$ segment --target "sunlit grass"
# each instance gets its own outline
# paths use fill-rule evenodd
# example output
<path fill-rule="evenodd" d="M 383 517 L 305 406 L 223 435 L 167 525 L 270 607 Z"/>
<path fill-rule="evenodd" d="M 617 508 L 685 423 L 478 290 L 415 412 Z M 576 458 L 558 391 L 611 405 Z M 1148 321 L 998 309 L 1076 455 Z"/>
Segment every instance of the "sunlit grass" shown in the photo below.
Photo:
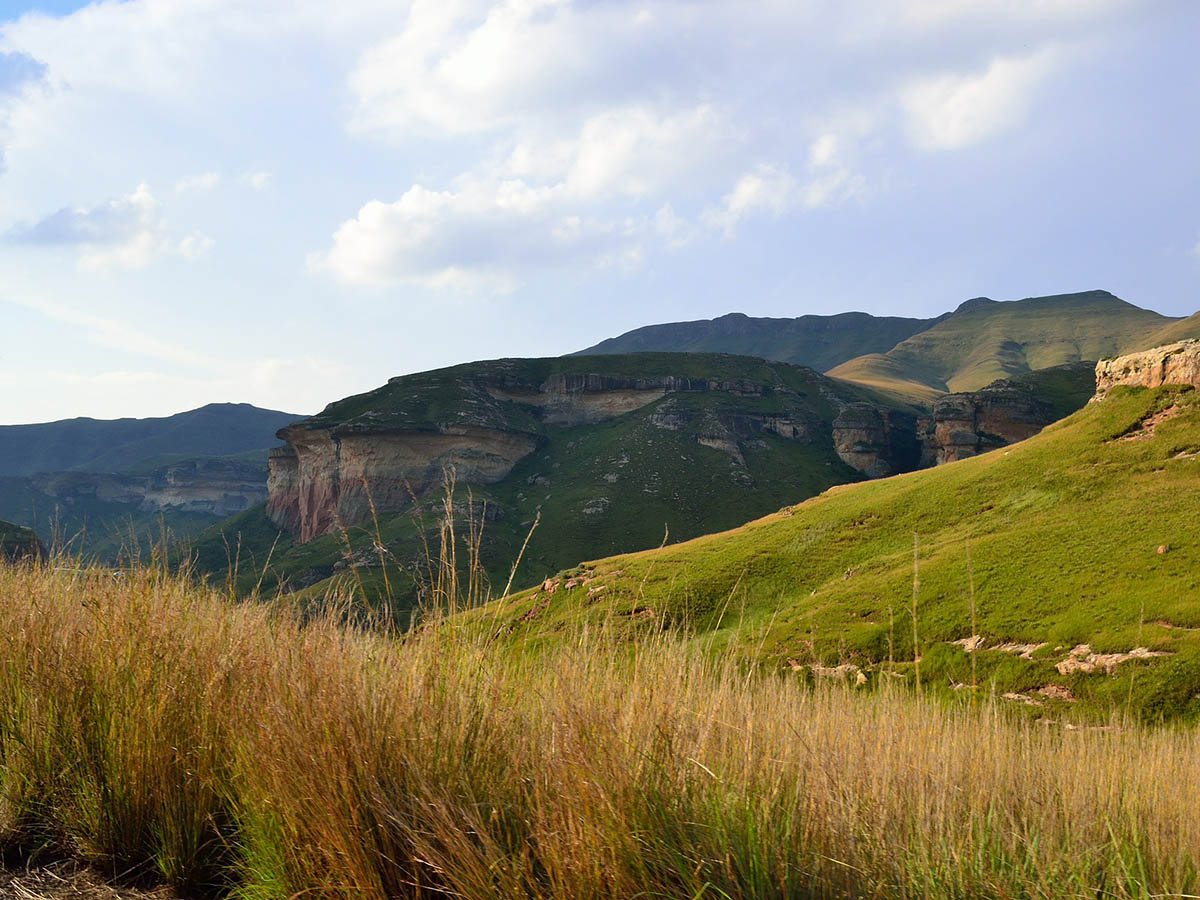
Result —
<path fill-rule="evenodd" d="M 441 621 L 400 639 L 344 626 L 344 616 L 301 622 L 281 606 L 237 605 L 156 571 L 56 573 L 49 567 L 0 567 L 0 830 L 9 849 L 69 852 L 99 865 L 117 877 L 167 881 L 186 894 L 236 894 L 246 898 L 435 896 L 560 898 L 705 897 L 1143 897 L 1199 893 L 1200 742 L 1192 729 L 1067 730 L 1016 721 L 990 705 L 954 707 L 896 690 L 811 689 L 796 679 L 750 674 L 731 659 L 704 657 L 666 633 L 635 644 L 583 629 L 546 654 L 515 653 Z"/>

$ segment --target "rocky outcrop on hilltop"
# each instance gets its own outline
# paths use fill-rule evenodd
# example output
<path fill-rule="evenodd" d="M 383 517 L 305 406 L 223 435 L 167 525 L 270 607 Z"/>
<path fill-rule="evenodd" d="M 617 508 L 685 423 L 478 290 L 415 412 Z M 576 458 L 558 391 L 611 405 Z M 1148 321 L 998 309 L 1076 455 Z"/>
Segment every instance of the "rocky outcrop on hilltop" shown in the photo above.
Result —
<path fill-rule="evenodd" d="M 217 458 L 186 460 L 158 467 L 147 474 L 68 472 L 44 473 L 30 477 L 30 485 L 67 507 L 91 500 L 132 505 L 142 512 L 172 509 L 228 516 L 263 502 L 267 496 L 266 473 L 261 464 L 242 460 Z"/>
<path fill-rule="evenodd" d="M 1110 359 L 1100 360 L 1095 369 L 1097 397 L 1102 397 L 1111 388 L 1118 385 L 1139 386 L 1153 388 L 1168 384 L 1184 384 L 1200 387 L 1200 340 L 1193 339 L 1178 342 Z"/>

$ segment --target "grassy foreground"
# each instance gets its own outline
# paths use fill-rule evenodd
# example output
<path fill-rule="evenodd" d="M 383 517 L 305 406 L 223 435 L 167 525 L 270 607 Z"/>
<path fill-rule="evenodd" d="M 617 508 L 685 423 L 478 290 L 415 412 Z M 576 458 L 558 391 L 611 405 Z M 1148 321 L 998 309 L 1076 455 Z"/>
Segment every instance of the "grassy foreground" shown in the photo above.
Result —
<path fill-rule="evenodd" d="M 634 644 L 583 631 L 540 656 L 470 637 L 454 619 L 397 639 L 324 620 L 301 622 L 280 606 L 234 605 L 187 582 L 144 569 L 117 580 L 102 569 L 63 574 L 36 566 L 0 566 L 0 833 L 8 853 L 63 851 L 92 861 L 119 877 L 167 881 L 186 894 L 231 894 L 243 898 L 336 897 L 598 898 L 901 897 L 1165 897 L 1200 893 L 1200 743 L 1196 730 L 1130 726 L 1070 731 L 1015 720 L 993 706 L 923 701 L 902 690 L 809 689 L 791 676 L 763 675 L 688 647 L 665 632 Z"/>

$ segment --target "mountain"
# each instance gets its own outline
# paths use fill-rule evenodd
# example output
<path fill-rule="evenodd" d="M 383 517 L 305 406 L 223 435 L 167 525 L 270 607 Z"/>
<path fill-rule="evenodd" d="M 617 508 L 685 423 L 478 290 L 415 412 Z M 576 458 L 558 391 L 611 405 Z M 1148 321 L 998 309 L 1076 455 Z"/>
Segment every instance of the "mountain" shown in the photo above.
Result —
<path fill-rule="evenodd" d="M 947 398 L 952 405 L 941 417 L 793 364 L 729 355 L 640 353 L 628 355 L 496 360 L 395 378 L 377 390 L 332 404 L 318 415 L 280 430 L 285 446 L 271 452 L 268 502 L 213 527 L 193 544 L 200 572 L 240 581 L 242 588 L 290 586 L 318 596 L 338 580 L 350 579 L 376 596 L 388 593 L 402 611 L 428 586 L 428 556 L 438 557 L 444 470 L 456 470 L 460 516 L 484 523 L 481 557 L 496 591 L 502 588 L 535 520 L 539 521 L 516 573 L 516 585 L 526 585 L 585 558 L 657 545 L 727 528 L 840 483 L 891 475 L 1028 437 L 1089 397 L 1095 376 L 1087 367 Z"/>
<path fill-rule="evenodd" d="M 651 352 L 723 353 L 758 357 L 804 365 L 822 372 L 850 359 L 868 353 L 883 353 L 909 337 L 932 326 L 939 320 L 895 317 L 876 317 L 859 311 L 828 316 L 808 315 L 796 318 L 762 318 L 733 313 L 715 319 L 653 325 L 639 328 L 580 351 L 577 355 L 616 354 Z"/>
<path fill-rule="evenodd" d="M 737 313 L 710 320 L 646 326 L 597 344 L 580 354 L 654 351 L 669 352 L 728 352 L 798 363 L 888 394 L 898 402 L 929 406 L 943 393 L 977 390 L 998 379 L 1078 361 L 1089 361 L 1200 335 L 1200 314 L 1181 320 L 1136 307 L 1107 292 L 1100 290 L 999 302 L 983 297 L 966 301 L 955 310 L 933 319 L 875 317 L 861 312 L 790 319 L 754 318 Z"/>
<path fill-rule="evenodd" d="M 973 391 L 995 380 L 1066 363 L 1114 356 L 1162 343 L 1164 335 L 1174 335 L 1171 339 L 1200 335 L 1200 320 L 1175 320 L 1128 303 L 1104 290 L 1003 302 L 982 298 L 971 299 L 929 328 L 906 339 L 884 353 L 863 355 L 830 369 L 829 374 L 911 398 L 930 399 L 939 391 Z"/>
<path fill-rule="evenodd" d="M 1113 709 L 1137 711 L 1147 718 L 1200 717 L 1200 549 L 1195 539 L 1195 512 L 1200 502 L 1200 342 L 1193 342 L 1103 363 L 1098 400 L 1019 445 L 955 463 L 883 480 L 840 486 L 739 528 L 656 550 L 575 566 L 516 599 L 480 611 L 485 628 L 523 640 L 552 641 L 560 629 L 590 621 L 635 633 L 667 627 L 682 628 L 705 646 L 730 646 L 766 666 L 824 677 L 901 678 L 911 684 L 918 672 L 928 690 L 968 690 L 974 676 L 981 690 L 1047 716 L 1067 706 L 1105 721 Z M 914 627 L 919 645 L 919 670 L 914 661 Z"/>
<path fill-rule="evenodd" d="M 157 418 L 102 420 L 79 418 L 40 424 L 0 426 L 0 475 L 18 476 L 55 471 L 121 472 L 146 461 L 165 456 L 190 457 L 230 456 L 266 448 L 274 444 L 274 431 L 302 417 L 274 410 L 261 409 L 248 404 L 218 403 L 170 416 Z"/>

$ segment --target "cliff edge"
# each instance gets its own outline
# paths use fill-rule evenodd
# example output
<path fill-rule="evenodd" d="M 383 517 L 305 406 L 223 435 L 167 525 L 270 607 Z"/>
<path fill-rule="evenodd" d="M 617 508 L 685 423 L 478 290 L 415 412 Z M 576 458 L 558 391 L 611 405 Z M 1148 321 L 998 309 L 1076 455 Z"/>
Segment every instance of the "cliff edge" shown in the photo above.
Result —
<path fill-rule="evenodd" d="M 1155 388 L 1167 384 L 1184 384 L 1200 388 L 1200 340 L 1190 339 L 1100 361 L 1095 370 L 1097 399 L 1102 398 L 1112 387 L 1123 385 Z"/>

